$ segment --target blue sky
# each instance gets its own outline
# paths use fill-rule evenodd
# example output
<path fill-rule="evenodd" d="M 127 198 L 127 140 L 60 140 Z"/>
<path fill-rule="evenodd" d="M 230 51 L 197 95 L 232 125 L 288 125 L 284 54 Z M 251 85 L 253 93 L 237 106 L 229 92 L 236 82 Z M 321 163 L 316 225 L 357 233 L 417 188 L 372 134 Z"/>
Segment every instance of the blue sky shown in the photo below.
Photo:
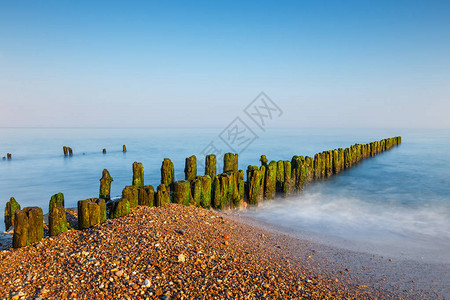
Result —
<path fill-rule="evenodd" d="M 273 127 L 337 127 L 450 128 L 450 3 L 443 1 L 245 1 L 159 1 L 0 1 L 0 126 L 153 127 L 223 127 L 242 112 L 248 103 L 263 90 L 285 111 L 282 118 L 273 123 Z"/>

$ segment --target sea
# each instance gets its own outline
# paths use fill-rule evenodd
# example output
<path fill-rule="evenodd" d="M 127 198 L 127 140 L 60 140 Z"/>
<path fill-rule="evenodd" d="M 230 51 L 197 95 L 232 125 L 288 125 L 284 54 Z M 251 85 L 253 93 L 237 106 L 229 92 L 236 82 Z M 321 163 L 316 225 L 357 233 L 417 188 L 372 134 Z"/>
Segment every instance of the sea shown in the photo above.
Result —
<path fill-rule="evenodd" d="M 328 179 L 307 185 L 300 195 L 263 202 L 259 206 L 238 212 L 242 215 L 300 233 L 306 238 L 333 246 L 427 262 L 450 263 L 450 130 L 420 129 L 298 129 L 292 128 L 259 130 L 254 128 L 252 137 L 237 145 L 234 138 L 219 128 L 21 128 L 0 128 L 0 159 L 7 154 L 12 153 L 12 159 L 0 160 L 0 205 L 3 209 L 10 197 L 15 197 L 22 207 L 39 206 L 47 213 L 50 196 L 59 192 L 64 193 L 66 207 L 76 207 L 77 201 L 98 196 L 99 184 L 103 169 L 108 169 L 113 179 L 111 193 L 113 197 L 120 197 L 123 187 L 132 183 L 132 162 L 143 162 L 145 173 L 145 183 L 156 187 L 160 181 L 160 169 L 163 158 L 169 158 L 174 162 L 176 180 L 183 180 L 185 158 L 196 154 L 198 161 L 198 174 L 205 174 L 203 165 L 205 154 L 214 153 L 220 158 L 225 152 L 237 152 L 239 156 L 239 168 L 246 171 L 248 165 L 260 165 L 259 158 L 263 153 L 270 160 L 290 160 L 293 155 L 313 156 L 317 152 L 347 147 L 356 143 L 367 143 L 389 137 L 402 135 L 402 144 L 373 158 L 366 159 L 350 169 Z M 62 147 L 67 145 L 73 149 L 73 156 L 64 157 Z M 122 145 L 126 145 L 128 152 L 122 152 Z M 2 228 L 4 214 L 0 214 Z"/>

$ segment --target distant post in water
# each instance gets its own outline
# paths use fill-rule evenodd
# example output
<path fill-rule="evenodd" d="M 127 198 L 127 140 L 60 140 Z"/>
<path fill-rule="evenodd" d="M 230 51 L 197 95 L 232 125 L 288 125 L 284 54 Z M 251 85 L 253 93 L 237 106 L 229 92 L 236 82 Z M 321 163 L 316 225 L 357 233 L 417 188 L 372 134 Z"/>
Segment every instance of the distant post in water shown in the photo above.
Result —
<path fill-rule="evenodd" d="M 12 159 L 12 154 L 11 153 L 7 153 L 7 158 L 8 160 Z"/>
<path fill-rule="evenodd" d="M 68 147 L 69 156 L 73 156 L 73 151 L 71 147 Z"/>
<path fill-rule="evenodd" d="M 37 207 L 27 207 L 22 210 L 18 209 L 15 213 L 15 219 L 13 241 L 13 247 L 18 248 L 26 246 L 35 243 L 39 241 L 43 238 L 44 234 L 43 225 L 43 212 L 41 208 Z"/>
<path fill-rule="evenodd" d="M 142 163 L 138 162 L 134 162 L 133 165 L 133 180 L 132 185 L 139 187 L 144 185 L 144 169 Z"/>
<path fill-rule="evenodd" d="M 126 145 L 123 145 L 123 152 L 127 152 L 127 150 Z"/>
<path fill-rule="evenodd" d="M 167 186 L 172 187 L 172 186 L 174 182 L 174 165 L 172 161 L 168 158 L 164 158 L 161 168 L 161 184 L 163 184 Z"/>
<path fill-rule="evenodd" d="M 102 174 L 102 178 L 100 180 L 100 185 L 99 198 L 101 199 L 105 199 L 106 201 L 110 200 L 111 183 L 113 180 L 113 179 L 110 175 L 109 171 L 106 169 L 104 169 Z"/>
<path fill-rule="evenodd" d="M 195 179 L 197 175 L 197 170 L 196 157 L 197 156 L 193 155 L 187 158 L 186 157 L 185 168 L 185 180 L 190 181 L 194 180 Z"/>
<path fill-rule="evenodd" d="M 105 154 L 107 153 L 106 148 L 103 148 L 102 153 Z"/>
<path fill-rule="evenodd" d="M 64 156 L 68 156 L 68 148 L 65 146 L 63 146 L 63 150 Z"/>
<path fill-rule="evenodd" d="M 212 180 L 216 175 L 216 155 L 214 154 L 210 154 L 205 157 L 205 175 L 207 175 L 211 177 Z"/>
<path fill-rule="evenodd" d="M 7 231 L 14 225 L 15 211 L 21 208 L 19 204 L 15 199 L 14 197 L 11 197 L 9 201 L 6 203 L 5 210 L 4 218 L 5 226 L 5 230 Z"/>

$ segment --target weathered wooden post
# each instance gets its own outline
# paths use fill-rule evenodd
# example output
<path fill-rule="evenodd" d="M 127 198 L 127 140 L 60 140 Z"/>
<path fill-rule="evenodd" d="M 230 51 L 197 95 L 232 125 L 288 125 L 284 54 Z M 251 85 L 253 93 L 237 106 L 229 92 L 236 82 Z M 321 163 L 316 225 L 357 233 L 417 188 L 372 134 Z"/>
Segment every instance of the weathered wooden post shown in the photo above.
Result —
<path fill-rule="evenodd" d="M 225 153 L 224 158 L 224 164 L 223 171 L 224 173 L 229 172 L 237 172 L 238 170 L 238 154 L 229 153 Z"/>
<path fill-rule="evenodd" d="M 65 209 L 64 204 L 64 197 L 63 193 L 58 193 L 51 196 L 49 204 L 49 213 L 48 217 L 49 221 L 49 232 L 50 236 L 55 236 L 68 230 L 68 225 L 66 217 Z"/>
<path fill-rule="evenodd" d="M 276 187 L 277 193 L 282 193 L 283 191 L 283 186 L 285 175 L 284 165 L 284 161 L 280 160 L 278 161 L 277 162 L 277 168 L 276 183 Z"/>
<path fill-rule="evenodd" d="M 283 161 L 284 167 L 284 177 L 282 185 L 282 193 L 283 197 L 285 197 L 289 196 L 292 192 L 292 182 L 291 177 L 292 173 L 291 162 L 289 161 Z"/>
<path fill-rule="evenodd" d="M 14 225 L 15 211 L 21 208 L 21 207 L 14 197 L 11 197 L 9 201 L 6 203 L 5 210 L 4 218 L 5 226 L 5 230 L 7 231 Z"/>
<path fill-rule="evenodd" d="M 211 204 L 211 193 L 212 181 L 210 176 L 208 175 L 201 175 L 203 176 L 198 176 L 192 183 L 191 185 L 193 202 L 194 202 L 196 206 L 202 207 L 208 209 L 210 208 Z"/>
<path fill-rule="evenodd" d="M 248 166 L 247 172 L 248 196 L 247 194 L 248 203 L 251 205 L 258 205 L 259 201 L 261 201 L 261 186 L 263 186 L 262 181 L 263 181 L 262 170 L 255 166 Z"/>
<path fill-rule="evenodd" d="M 216 155 L 212 154 L 210 154 L 205 157 L 205 175 L 206 175 L 210 176 L 211 180 L 216 176 Z"/>
<path fill-rule="evenodd" d="M 64 156 L 68 156 L 68 148 L 65 146 L 63 146 L 63 150 Z"/>
<path fill-rule="evenodd" d="M 111 184 L 111 183 L 113 180 L 108 170 L 106 169 L 104 169 L 102 173 L 102 178 L 100 179 L 100 183 L 99 198 L 104 199 L 107 201 L 110 200 Z"/>
<path fill-rule="evenodd" d="M 138 205 L 144 206 L 148 206 L 152 207 L 154 206 L 155 198 L 155 194 L 154 187 L 151 185 L 147 185 L 145 186 L 139 187 L 138 192 Z"/>
<path fill-rule="evenodd" d="M 122 197 L 123 199 L 127 199 L 130 205 L 130 208 L 133 208 L 137 206 L 139 202 L 139 199 L 138 186 L 133 185 L 131 186 L 125 186 L 125 187 L 122 192 Z"/>
<path fill-rule="evenodd" d="M 271 161 L 268 165 L 266 169 L 265 184 L 265 186 L 264 195 L 266 199 L 274 199 L 276 195 L 277 174 L 277 162 L 275 161 Z"/>
<path fill-rule="evenodd" d="M 23 210 L 19 209 L 15 211 L 14 223 L 13 246 L 14 248 L 18 248 L 26 246 L 35 243 L 39 241 L 43 238 L 44 234 L 43 225 L 43 212 L 41 208 L 37 207 L 25 207 Z"/>
<path fill-rule="evenodd" d="M 84 200 L 78 201 L 78 229 L 86 229 L 99 224 L 106 220 L 106 204 L 104 199 L 92 198 Z"/>
<path fill-rule="evenodd" d="M 161 168 L 161 184 L 163 184 L 167 186 L 172 187 L 172 186 L 174 182 L 175 175 L 174 174 L 174 165 L 172 161 L 168 158 L 164 158 Z"/>
<path fill-rule="evenodd" d="M 267 166 L 267 164 L 268 160 L 266 156 L 267 155 L 261 155 L 260 159 L 261 165 L 262 166 L 268 167 Z"/>
<path fill-rule="evenodd" d="M 119 218 L 126 215 L 130 213 L 131 209 L 130 208 L 130 204 L 128 200 L 129 199 L 126 199 L 122 198 L 118 200 L 113 202 L 113 204 L 111 214 L 111 218 Z"/>
<path fill-rule="evenodd" d="M 192 195 L 191 197 L 190 181 L 186 180 L 181 180 L 183 181 L 178 181 L 174 182 L 174 190 L 173 197 L 174 203 L 180 204 L 187 205 L 193 204 Z"/>
<path fill-rule="evenodd" d="M 239 207 L 240 207 L 244 205 L 245 195 L 245 185 L 244 176 L 244 172 L 243 170 L 239 170 L 238 173 L 238 182 L 239 200 L 240 198 Z"/>
<path fill-rule="evenodd" d="M 197 156 L 193 155 L 187 158 L 186 157 L 185 166 L 185 170 L 184 168 L 185 176 L 185 180 L 190 181 L 194 180 L 196 178 L 197 174 L 197 168 L 196 157 Z"/>
<path fill-rule="evenodd" d="M 138 162 L 134 162 L 133 165 L 133 178 L 132 185 L 135 186 L 139 187 L 144 185 L 144 169 L 142 163 Z"/>
<path fill-rule="evenodd" d="M 68 147 L 69 156 L 73 156 L 73 151 L 71 147 Z"/>
<path fill-rule="evenodd" d="M 123 145 L 123 150 L 121 151 L 126 152 L 127 152 L 127 150 L 126 145 Z"/>
<path fill-rule="evenodd" d="M 157 192 L 155 198 L 155 203 L 157 207 L 162 207 L 169 203 L 170 203 L 170 189 L 163 184 L 160 184 L 157 188 Z"/>
<path fill-rule="evenodd" d="M 57 193 L 51 197 L 49 204 L 49 213 L 48 217 L 49 221 L 49 232 L 50 236 L 55 236 L 68 230 L 69 228 L 66 217 L 66 214 L 64 204 L 64 195 L 61 193 Z"/>

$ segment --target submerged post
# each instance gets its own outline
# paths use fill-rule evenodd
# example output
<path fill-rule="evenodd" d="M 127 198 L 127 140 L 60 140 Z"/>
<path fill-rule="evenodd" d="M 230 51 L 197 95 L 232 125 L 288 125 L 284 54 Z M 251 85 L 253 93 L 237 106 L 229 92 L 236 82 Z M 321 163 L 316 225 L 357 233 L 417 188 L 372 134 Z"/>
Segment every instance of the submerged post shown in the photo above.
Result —
<path fill-rule="evenodd" d="M 64 156 L 68 156 L 68 148 L 65 146 L 63 146 L 63 150 Z"/>

